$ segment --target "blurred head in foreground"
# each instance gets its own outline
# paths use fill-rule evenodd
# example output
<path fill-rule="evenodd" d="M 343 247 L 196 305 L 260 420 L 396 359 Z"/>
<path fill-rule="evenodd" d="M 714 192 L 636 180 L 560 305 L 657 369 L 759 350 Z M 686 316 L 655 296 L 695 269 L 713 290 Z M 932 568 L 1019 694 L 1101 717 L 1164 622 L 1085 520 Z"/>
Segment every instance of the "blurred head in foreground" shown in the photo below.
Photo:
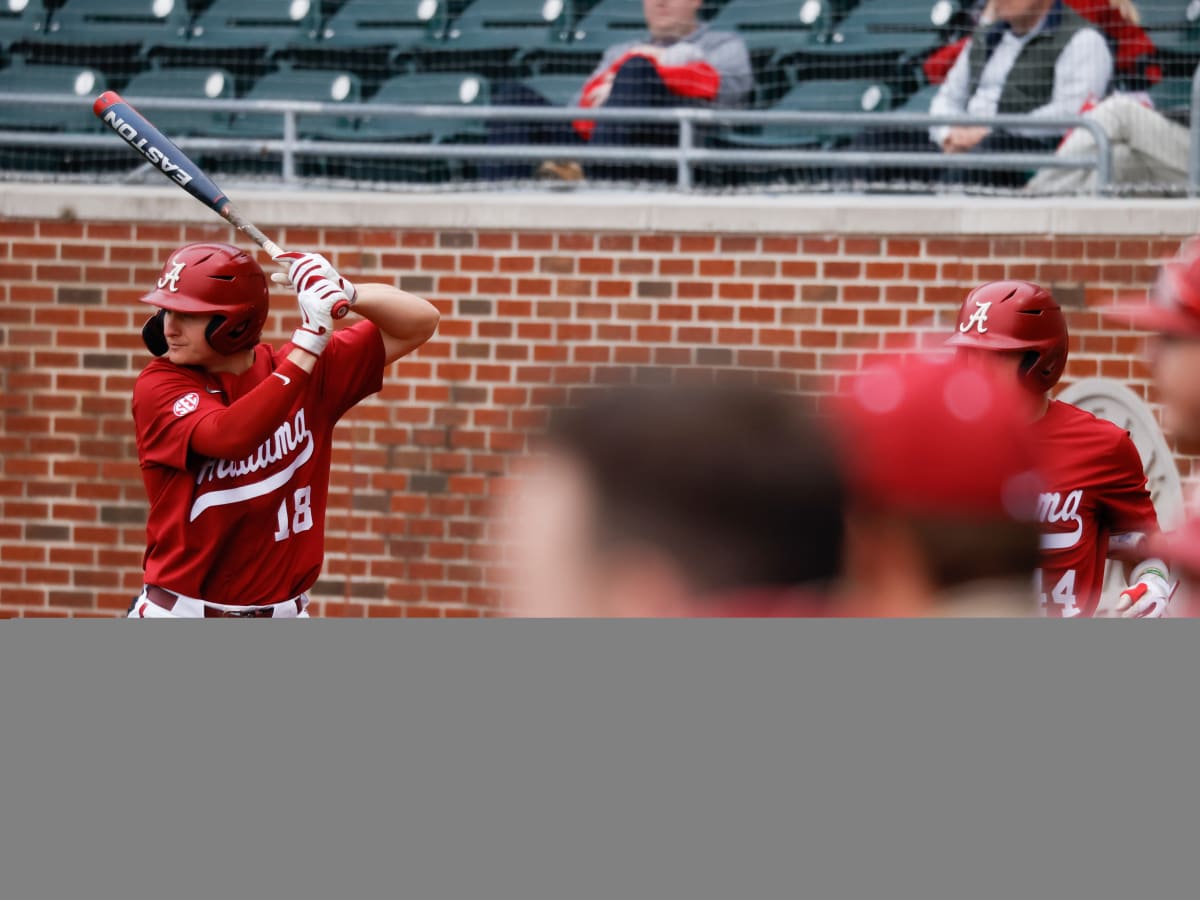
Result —
<path fill-rule="evenodd" d="M 948 356 L 879 362 L 853 379 L 834 407 L 850 478 L 851 500 L 847 517 L 846 614 L 867 616 L 1034 615 L 1033 576 L 1038 564 L 1036 460 L 1026 401 L 1013 380 L 963 365 Z"/>
<path fill-rule="evenodd" d="M 1156 283 L 1146 295 L 1126 299 L 1104 311 L 1105 318 L 1152 333 L 1149 355 L 1163 404 L 1166 430 L 1187 443 L 1200 441 L 1200 238 L 1183 243 L 1175 257 L 1164 262 L 1160 268 Z"/>
<path fill-rule="evenodd" d="M 503 519 L 513 554 L 513 598 L 519 615 L 617 617 L 812 615 L 821 608 L 827 586 L 841 569 L 843 488 L 832 446 L 799 399 L 753 386 L 707 386 L 595 389 L 581 405 L 554 410 L 537 459 L 522 479 Z"/>
<path fill-rule="evenodd" d="M 1104 312 L 1106 319 L 1152 333 L 1148 354 L 1163 406 L 1164 426 L 1185 452 L 1200 449 L 1200 239 L 1193 239 L 1182 244 L 1176 255 L 1162 264 L 1155 283 L 1146 296 L 1126 298 Z M 1192 495 L 1189 519 L 1175 531 L 1155 536 L 1151 543 L 1152 550 L 1189 578 L 1193 609 L 1199 610 L 1197 589 L 1200 585 L 1200 496 Z"/>

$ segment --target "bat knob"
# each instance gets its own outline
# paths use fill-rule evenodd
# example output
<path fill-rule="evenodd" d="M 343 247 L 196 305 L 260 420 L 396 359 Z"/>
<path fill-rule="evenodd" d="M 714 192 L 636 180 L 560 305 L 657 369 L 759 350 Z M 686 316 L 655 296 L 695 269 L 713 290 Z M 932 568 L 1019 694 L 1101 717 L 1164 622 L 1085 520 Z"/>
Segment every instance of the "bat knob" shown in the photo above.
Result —
<path fill-rule="evenodd" d="M 342 300 L 334 304 L 331 312 L 334 319 L 342 319 L 350 310 L 350 302 Z"/>

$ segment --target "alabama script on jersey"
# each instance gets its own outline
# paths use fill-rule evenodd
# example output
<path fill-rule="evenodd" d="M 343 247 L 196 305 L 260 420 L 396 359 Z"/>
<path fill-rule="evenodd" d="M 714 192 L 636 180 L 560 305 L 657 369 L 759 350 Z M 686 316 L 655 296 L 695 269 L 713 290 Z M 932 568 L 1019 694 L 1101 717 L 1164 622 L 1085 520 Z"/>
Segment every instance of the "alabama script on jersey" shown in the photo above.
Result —
<path fill-rule="evenodd" d="M 1109 537 L 1116 533 L 1157 531 L 1157 517 L 1147 487 L 1142 461 L 1126 430 L 1069 404 L 1052 401 L 1046 414 L 1035 423 L 1044 487 L 1037 504 L 1041 531 L 1042 566 L 1037 575 L 1037 588 L 1044 616 L 1057 617 L 1093 616 L 1100 601 Z"/>
<path fill-rule="evenodd" d="M 142 371 L 135 385 L 133 407 L 140 466 L 151 505 L 144 562 L 145 582 L 191 597 L 229 605 L 270 604 L 294 597 L 311 587 L 321 571 L 333 425 L 358 401 L 382 389 L 384 345 L 374 324 L 363 322 L 337 332 L 317 361 L 306 390 L 271 436 L 245 459 L 217 461 L 188 451 L 191 434 L 203 417 L 229 405 L 272 374 L 293 347 L 286 343 L 278 352 L 265 343 L 257 345 L 252 368 L 241 375 L 219 374 L 155 359 Z"/>

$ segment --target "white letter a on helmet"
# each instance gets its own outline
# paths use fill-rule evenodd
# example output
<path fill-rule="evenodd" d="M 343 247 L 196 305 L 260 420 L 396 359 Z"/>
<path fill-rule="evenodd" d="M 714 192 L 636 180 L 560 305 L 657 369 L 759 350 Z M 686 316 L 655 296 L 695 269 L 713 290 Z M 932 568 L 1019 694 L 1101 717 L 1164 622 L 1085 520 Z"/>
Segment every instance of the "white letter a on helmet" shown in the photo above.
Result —
<path fill-rule="evenodd" d="M 175 262 L 172 267 L 171 271 L 161 276 L 157 283 L 158 288 L 166 288 L 171 292 L 178 292 L 178 281 L 186 264 L 185 262 Z"/>
<path fill-rule="evenodd" d="M 971 314 L 968 321 L 959 326 L 960 332 L 966 334 L 973 326 L 977 328 L 978 332 L 982 334 L 987 332 L 987 317 L 992 301 L 985 302 L 975 301 L 977 308 L 975 312 Z"/>

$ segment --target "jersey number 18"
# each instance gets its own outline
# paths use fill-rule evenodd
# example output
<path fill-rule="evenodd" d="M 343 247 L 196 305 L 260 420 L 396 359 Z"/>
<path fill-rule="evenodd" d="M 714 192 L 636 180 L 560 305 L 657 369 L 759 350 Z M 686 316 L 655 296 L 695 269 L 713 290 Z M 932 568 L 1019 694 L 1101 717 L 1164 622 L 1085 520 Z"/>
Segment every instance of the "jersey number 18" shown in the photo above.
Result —
<path fill-rule="evenodd" d="M 290 519 L 289 529 L 288 498 L 284 499 L 277 511 L 277 520 L 278 526 L 274 536 L 276 542 L 283 541 L 290 537 L 293 532 L 297 534 L 310 530 L 313 526 L 311 503 L 311 489 L 309 485 L 295 490 L 293 497 L 293 513 Z"/>

